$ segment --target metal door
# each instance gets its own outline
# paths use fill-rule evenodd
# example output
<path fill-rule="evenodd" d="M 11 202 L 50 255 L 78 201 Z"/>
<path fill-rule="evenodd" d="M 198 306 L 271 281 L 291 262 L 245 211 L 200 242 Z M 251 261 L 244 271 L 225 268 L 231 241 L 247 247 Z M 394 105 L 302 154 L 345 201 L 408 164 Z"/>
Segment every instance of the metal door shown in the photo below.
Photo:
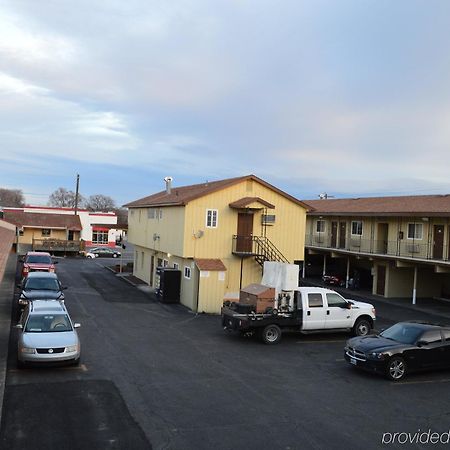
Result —
<path fill-rule="evenodd" d="M 339 225 L 339 248 L 344 249 L 345 249 L 346 245 L 346 222 L 340 222 Z"/>
<path fill-rule="evenodd" d="M 332 221 L 331 226 L 331 246 L 332 248 L 336 248 L 337 244 L 337 236 L 338 224 L 336 221 Z"/>
<path fill-rule="evenodd" d="M 386 267 L 383 265 L 378 265 L 377 268 L 377 288 L 376 293 L 379 295 L 385 295 L 385 285 L 386 271 Z"/>
<path fill-rule="evenodd" d="M 444 225 L 434 225 L 433 244 L 433 259 L 443 259 L 443 255 L 444 233 Z"/>
<path fill-rule="evenodd" d="M 245 213 L 238 213 L 237 235 L 236 246 L 236 252 L 251 253 L 252 251 L 252 244 L 253 222 L 253 214 Z"/>

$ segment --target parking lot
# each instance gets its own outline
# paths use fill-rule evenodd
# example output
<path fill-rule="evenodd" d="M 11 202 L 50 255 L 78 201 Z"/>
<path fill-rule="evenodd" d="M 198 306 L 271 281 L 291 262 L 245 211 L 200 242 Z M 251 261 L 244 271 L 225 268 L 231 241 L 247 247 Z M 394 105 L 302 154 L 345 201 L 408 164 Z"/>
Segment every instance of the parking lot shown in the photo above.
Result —
<path fill-rule="evenodd" d="M 180 305 L 164 305 L 120 279 L 103 266 L 115 264 L 109 259 L 60 259 L 57 269 L 61 282 L 70 287 L 66 292 L 66 304 L 74 321 L 82 323 L 79 330 L 82 346 L 81 366 L 65 368 L 16 368 L 16 330 L 12 329 L 0 438 L 1 448 L 16 449 L 64 448 L 171 449 L 302 449 L 381 448 L 384 433 L 413 433 L 424 431 L 448 432 L 450 425 L 449 395 L 450 371 L 411 375 L 405 381 L 397 383 L 353 369 L 344 362 L 343 347 L 348 336 L 341 334 L 309 335 L 285 335 L 278 346 L 265 346 L 255 339 L 223 333 L 218 316 L 195 315 Z M 379 309 L 378 329 L 403 319 L 436 319 L 425 314 L 382 305 Z M 408 444 L 407 448 L 424 448 L 419 444 Z"/>

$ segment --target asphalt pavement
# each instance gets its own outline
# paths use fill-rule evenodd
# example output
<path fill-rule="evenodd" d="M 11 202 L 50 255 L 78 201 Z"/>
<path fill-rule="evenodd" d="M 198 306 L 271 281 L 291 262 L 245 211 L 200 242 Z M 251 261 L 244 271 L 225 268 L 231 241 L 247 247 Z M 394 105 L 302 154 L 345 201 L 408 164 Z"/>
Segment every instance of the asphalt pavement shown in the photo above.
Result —
<path fill-rule="evenodd" d="M 352 369 L 342 358 L 346 334 L 304 335 L 286 334 L 278 346 L 266 346 L 256 339 L 223 333 L 218 316 L 192 313 L 181 305 L 161 304 L 150 293 L 138 290 L 104 267 L 117 263 L 109 259 L 61 259 L 57 268 L 62 284 L 67 285 L 66 304 L 74 321 L 81 323 L 82 358 L 80 367 L 16 369 L 15 331 L 1 334 L 2 364 L 7 375 L 0 435 L 0 447 L 11 449 L 63 448 L 68 449 L 178 449 L 182 450 L 223 449 L 381 449 L 383 432 L 448 431 L 448 401 L 446 393 L 450 384 L 450 371 L 412 375 L 400 383 L 392 383 L 382 378 Z M 379 329 L 406 318 L 429 320 L 438 315 L 381 302 L 377 303 Z M 12 286 L 11 279 L 0 290 L 3 315 L 7 309 L 11 318 Z M 407 448 L 424 448 L 420 444 Z"/>

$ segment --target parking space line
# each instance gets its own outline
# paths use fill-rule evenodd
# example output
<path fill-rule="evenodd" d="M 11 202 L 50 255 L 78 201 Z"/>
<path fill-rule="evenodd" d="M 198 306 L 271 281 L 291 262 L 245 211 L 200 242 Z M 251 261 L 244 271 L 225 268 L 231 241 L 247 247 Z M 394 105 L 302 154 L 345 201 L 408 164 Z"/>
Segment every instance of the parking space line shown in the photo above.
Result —
<path fill-rule="evenodd" d="M 327 341 L 321 340 L 323 341 L 296 341 L 297 344 L 308 344 L 315 343 L 319 344 L 328 343 L 342 343 L 346 341 L 344 340 L 325 340 Z"/>
<path fill-rule="evenodd" d="M 415 381 L 397 382 L 392 382 L 391 385 L 405 385 L 424 384 L 443 383 L 445 383 L 450 382 L 450 378 L 448 379 L 428 380 Z"/>
<path fill-rule="evenodd" d="M 81 371 L 85 372 L 89 371 L 85 364 L 81 364 L 78 366 L 74 366 L 62 367 L 58 368 L 59 370 L 68 371 Z M 8 370 L 9 373 L 22 373 L 27 370 L 29 369 L 33 369 L 32 365 L 28 368 L 22 369 L 13 368 Z"/>
<path fill-rule="evenodd" d="M 343 358 L 339 358 L 341 359 L 337 359 L 334 361 L 339 362 L 343 362 L 346 360 Z"/>

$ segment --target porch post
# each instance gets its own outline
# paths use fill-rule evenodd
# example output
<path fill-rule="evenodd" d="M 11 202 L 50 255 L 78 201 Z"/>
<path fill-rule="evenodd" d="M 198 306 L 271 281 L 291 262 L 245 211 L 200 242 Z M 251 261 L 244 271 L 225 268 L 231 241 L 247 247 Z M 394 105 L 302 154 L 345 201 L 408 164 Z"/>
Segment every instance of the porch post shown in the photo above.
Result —
<path fill-rule="evenodd" d="M 346 281 L 346 286 L 345 286 L 348 290 L 349 285 L 349 281 L 350 265 L 350 259 L 348 256 L 347 260 L 347 264 Z"/>
<path fill-rule="evenodd" d="M 324 254 L 323 261 L 323 276 L 327 275 L 326 274 L 326 254 Z"/>
<path fill-rule="evenodd" d="M 418 268 L 416 265 L 414 268 L 413 291 L 412 302 L 413 305 L 416 305 L 416 292 L 417 280 Z"/>

